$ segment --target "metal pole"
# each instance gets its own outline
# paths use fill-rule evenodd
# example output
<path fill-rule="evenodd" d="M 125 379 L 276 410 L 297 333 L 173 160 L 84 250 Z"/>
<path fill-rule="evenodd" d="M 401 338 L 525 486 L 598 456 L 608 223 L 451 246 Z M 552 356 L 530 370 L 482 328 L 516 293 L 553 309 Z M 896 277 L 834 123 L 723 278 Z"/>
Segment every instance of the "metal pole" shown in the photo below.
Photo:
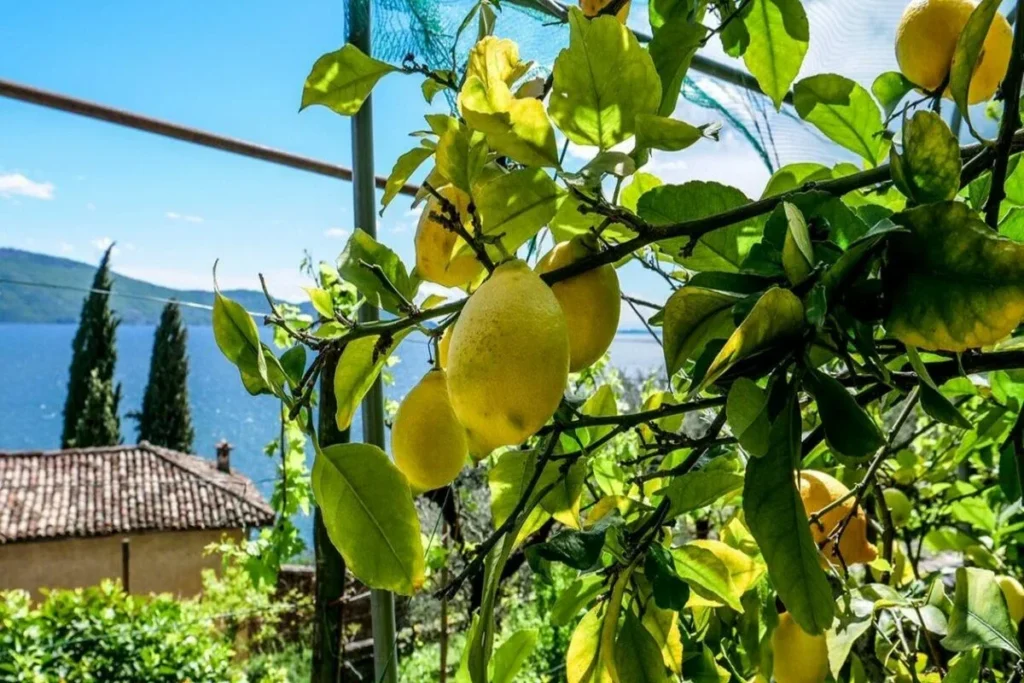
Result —
<path fill-rule="evenodd" d="M 122 574 L 122 585 L 123 589 L 126 594 L 130 593 L 130 538 L 123 538 L 121 546 Z"/>
<path fill-rule="evenodd" d="M 362 229 L 376 238 L 376 198 L 374 180 L 372 97 L 368 97 L 357 114 L 352 118 L 351 131 L 352 138 L 354 226 Z M 372 590 L 371 597 L 372 631 L 374 643 L 374 658 L 375 680 L 379 683 L 398 683 L 398 668 L 394 597 L 389 591 Z M 365 443 L 384 447 L 384 427 L 383 392 L 379 375 L 364 398 L 362 405 L 363 439 Z M 372 54 L 371 35 L 371 11 L 370 0 L 347 0 L 347 41 L 368 55 Z M 371 322 L 379 319 L 379 311 L 373 306 L 365 304 L 360 308 L 360 321 Z"/>
<path fill-rule="evenodd" d="M 344 561 L 328 537 L 319 506 L 314 506 L 315 599 L 314 615 L 312 683 L 340 683 L 343 660 L 343 633 L 342 624 L 346 570 Z M 349 431 L 338 431 L 335 418 L 336 402 L 333 390 L 333 379 L 338 357 L 336 353 L 331 352 L 327 358 L 321 373 L 318 424 L 318 437 L 322 447 L 349 442 Z"/>

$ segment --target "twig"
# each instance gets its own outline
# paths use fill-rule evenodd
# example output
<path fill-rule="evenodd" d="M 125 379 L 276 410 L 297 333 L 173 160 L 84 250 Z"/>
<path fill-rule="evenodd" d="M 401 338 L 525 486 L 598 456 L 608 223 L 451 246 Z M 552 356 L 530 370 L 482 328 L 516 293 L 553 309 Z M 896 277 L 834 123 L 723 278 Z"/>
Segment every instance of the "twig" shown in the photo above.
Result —
<path fill-rule="evenodd" d="M 659 346 L 663 346 L 663 342 L 648 322 L 645 317 L 641 314 L 632 300 L 625 296 L 622 296 L 622 300 L 625 301 L 637 317 L 642 323 L 652 338 L 657 342 Z"/>
<path fill-rule="evenodd" d="M 441 214 L 433 213 L 432 217 L 438 220 L 447 229 L 453 232 L 463 239 L 473 250 L 477 258 L 489 272 L 493 271 L 495 266 L 484 245 L 467 231 L 463 223 L 462 218 L 454 204 L 442 195 L 428 183 L 424 182 L 422 187 L 437 200 L 442 210 Z"/>
<path fill-rule="evenodd" d="M 708 34 L 698 43 L 702 47 L 706 46 L 710 39 L 715 35 L 720 33 L 736 18 L 743 12 L 752 0 L 742 0 L 737 5 L 734 10 L 721 21 L 718 26 L 708 32 Z"/>
<path fill-rule="evenodd" d="M 398 299 L 400 310 L 408 315 L 416 312 L 417 308 L 398 290 L 396 285 L 392 282 L 379 264 L 372 264 L 361 259 L 359 263 L 363 267 L 369 269 L 392 295 Z"/>
<path fill-rule="evenodd" d="M 683 414 L 700 410 L 724 405 L 726 399 L 722 397 L 716 397 L 678 404 L 665 404 L 655 409 L 622 415 L 602 416 L 582 416 L 570 422 L 558 424 L 558 428 L 564 431 L 578 429 L 583 427 L 607 425 L 620 425 L 628 428 L 669 416 Z"/>
<path fill-rule="evenodd" d="M 1005 197 L 1005 184 L 1011 147 L 1015 132 L 1020 125 L 1019 104 L 1024 66 L 1024 29 L 1019 17 L 1014 27 L 1014 33 L 1009 64 L 1006 75 L 1002 82 L 1004 110 L 996 143 L 995 159 L 993 164 L 991 188 L 985 207 L 986 221 L 991 228 L 996 229 L 998 225 L 1000 204 Z"/>
<path fill-rule="evenodd" d="M 656 470 L 644 473 L 634 478 L 635 483 L 641 484 L 651 479 L 688 473 L 695 465 L 699 459 L 715 446 L 718 435 L 725 423 L 726 417 L 726 411 L 721 409 L 702 437 L 694 442 L 694 449 L 681 464 L 666 470 Z"/>

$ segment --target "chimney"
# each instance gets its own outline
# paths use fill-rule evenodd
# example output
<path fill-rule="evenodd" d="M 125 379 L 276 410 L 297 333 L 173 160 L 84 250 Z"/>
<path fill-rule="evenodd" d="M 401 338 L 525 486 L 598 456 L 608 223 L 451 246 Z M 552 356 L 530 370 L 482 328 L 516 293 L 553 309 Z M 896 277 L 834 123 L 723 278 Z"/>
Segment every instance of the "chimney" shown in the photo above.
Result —
<path fill-rule="evenodd" d="M 216 466 L 219 471 L 226 473 L 230 473 L 230 453 L 233 447 L 225 440 L 223 439 L 216 444 Z"/>

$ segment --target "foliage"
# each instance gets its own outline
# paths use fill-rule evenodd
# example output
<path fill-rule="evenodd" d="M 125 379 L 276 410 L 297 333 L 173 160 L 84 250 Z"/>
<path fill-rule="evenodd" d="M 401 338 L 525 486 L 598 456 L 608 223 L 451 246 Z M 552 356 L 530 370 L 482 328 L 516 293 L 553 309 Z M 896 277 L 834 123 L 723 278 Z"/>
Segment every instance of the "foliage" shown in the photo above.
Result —
<path fill-rule="evenodd" d="M 116 331 L 119 321 L 110 310 L 108 292 L 111 288 L 110 259 L 113 248 L 112 244 L 104 254 L 92 282 L 92 290 L 83 302 L 78 329 L 72 343 L 72 359 L 70 368 L 67 395 L 63 413 L 64 423 L 61 442 L 63 447 L 112 445 L 120 442 L 118 407 L 120 388 L 114 389 L 113 378 L 116 361 Z"/>
<path fill-rule="evenodd" d="M 460 622 L 465 641 L 455 674 L 460 683 L 506 681 L 539 643 L 529 627 L 511 630 L 501 603 L 524 561 L 541 581 L 568 574 L 550 609 L 552 622 L 573 628 L 556 659 L 568 681 L 786 679 L 788 668 L 772 661 L 807 642 L 827 663 L 813 681 L 938 681 L 984 664 L 989 680 L 1015 681 L 1024 664 L 998 575 L 1019 573 L 1024 427 L 1019 325 L 1024 314 L 1020 233 L 1016 111 L 1004 119 L 999 144 L 961 147 L 940 117 L 913 112 L 928 101 L 937 110 L 942 92 L 929 92 L 902 105 L 913 84 L 889 73 L 868 88 L 839 74 L 801 74 L 811 35 L 801 1 L 652 3 L 653 39 L 646 48 L 608 11 L 591 18 L 569 9 L 569 42 L 556 59 L 549 81 L 525 79 L 532 65 L 484 19 L 468 61 L 455 71 L 429 71 L 410 56 L 399 66 L 380 63 L 348 45 L 316 62 L 302 99 L 346 115 L 357 112 L 377 81 L 397 73 L 425 77 L 427 98 L 444 89 L 458 105 L 450 115 L 431 114 L 414 154 L 395 166 L 391 188 L 434 158 L 420 195 L 433 197 L 430 217 L 456 235 L 448 258 L 473 256 L 487 272 L 515 257 L 536 261 L 548 233 L 558 241 L 588 231 L 601 248 L 540 278 L 549 286 L 598 267 L 635 261 L 661 275 L 672 291 L 665 301 L 645 302 L 651 334 L 664 342 L 668 386 L 645 387 L 633 401 L 597 367 L 573 376 L 559 406 L 536 434 L 488 454 L 461 476 L 488 483 L 491 499 L 445 510 L 443 537 L 489 508 L 491 523 L 436 551 L 437 512 L 415 499 L 401 471 L 378 448 L 362 445 L 319 447 L 308 392 L 326 358 L 341 357 L 333 379 L 339 428 L 346 428 L 376 374 L 405 335 L 419 333 L 434 341 L 454 323 L 448 368 L 456 364 L 463 297 L 425 296 L 418 274 L 363 232 L 352 236 L 339 272 L 369 306 L 381 306 L 397 317 L 360 324 L 309 292 L 320 318 L 299 328 L 277 313 L 268 322 L 317 355 L 301 377 L 259 340 L 255 324 L 233 301 L 219 294 L 213 317 L 218 343 L 251 392 L 275 394 L 293 416 L 302 413 L 316 452 L 312 487 L 333 541 L 354 573 L 368 585 L 407 593 L 432 588 L 435 599 L 467 608 Z M 757 201 L 726 184 L 696 180 L 670 185 L 644 171 L 652 148 L 681 150 L 714 143 L 713 127 L 672 118 L 679 85 L 696 50 L 716 35 L 778 107 L 791 100 L 796 116 L 865 164 L 797 164 L 779 169 Z M 980 42 L 998 3 L 982 2 L 972 13 L 950 65 L 954 97 L 968 93 Z M 555 151 L 559 140 L 588 148 L 593 158 L 578 168 Z M 911 516 L 894 518 L 882 490 L 900 489 L 911 502 Z M 469 361 L 486 377 L 496 374 L 498 341 Z M 438 191 L 450 183 L 470 196 L 464 214 Z M 463 501 L 458 479 L 428 499 Z M 520 385 L 495 387 L 495 404 L 514 401 Z M 511 356 L 537 338 L 518 338 L 504 350 Z M 527 408 L 525 398 L 509 412 L 521 422 Z M 1021 79 L 1023 64 L 1014 59 L 1008 79 Z M 473 301 L 480 279 L 462 284 Z"/>
<path fill-rule="evenodd" d="M 188 374 L 187 333 L 182 322 L 179 306 L 173 302 L 167 304 L 163 310 L 159 324 L 156 329 L 148 379 L 138 423 L 139 439 L 182 452 L 191 453 L 194 436 L 188 397 Z"/>

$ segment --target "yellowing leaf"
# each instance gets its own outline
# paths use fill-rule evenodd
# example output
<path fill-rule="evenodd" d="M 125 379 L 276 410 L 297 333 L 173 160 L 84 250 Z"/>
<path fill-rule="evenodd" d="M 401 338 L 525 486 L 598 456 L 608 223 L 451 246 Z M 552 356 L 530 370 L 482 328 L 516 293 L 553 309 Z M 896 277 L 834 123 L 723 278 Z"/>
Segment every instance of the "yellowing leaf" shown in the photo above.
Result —
<path fill-rule="evenodd" d="M 570 46 L 560 52 L 553 65 L 553 84 L 549 104 L 549 113 L 562 132 L 573 142 L 606 150 L 634 135 L 637 114 L 652 114 L 657 111 L 661 98 L 661 85 L 650 54 L 641 48 L 635 36 L 614 17 L 605 15 L 589 20 L 576 8 L 569 9 Z"/>
<path fill-rule="evenodd" d="M 663 343 L 666 367 L 670 376 L 679 371 L 689 359 L 696 357 L 708 340 L 727 337 L 734 329 L 731 312 L 732 306 L 739 300 L 735 296 L 714 290 L 690 286 L 684 286 L 674 292 L 665 304 L 663 323 Z"/>
<path fill-rule="evenodd" d="M 396 68 L 366 55 L 352 44 L 346 44 L 340 50 L 325 54 L 317 60 L 305 82 L 303 90 L 301 108 L 317 104 L 325 106 L 342 115 L 350 116 L 357 113 L 379 79 Z"/>
<path fill-rule="evenodd" d="M 763 565 L 744 553 L 720 541 L 714 540 L 696 540 L 689 544 L 712 552 L 726 566 L 736 594 L 741 596 L 753 587 L 756 582 L 764 575 L 766 569 Z M 710 600 L 694 592 L 691 596 L 687 606 L 692 607 L 696 606 L 717 607 L 724 606 L 720 601 Z"/>
<path fill-rule="evenodd" d="M 691 543 L 671 549 L 677 575 L 688 583 L 691 589 L 691 594 L 698 593 L 710 600 L 719 600 L 724 604 L 739 612 L 744 612 L 740 601 L 741 597 L 731 579 L 729 568 L 714 552 Z"/>
<path fill-rule="evenodd" d="M 577 625 L 570 640 L 566 655 L 566 671 L 567 683 L 616 683 L 605 666 L 603 660 L 601 635 L 606 611 L 605 604 L 599 604 L 590 610 Z"/>
<path fill-rule="evenodd" d="M 960 351 L 992 344 L 1007 336 L 1018 324 L 1024 314 L 1024 245 L 997 235 L 963 202 L 944 202 L 911 209 L 892 216 L 894 222 L 909 229 L 909 233 L 892 234 L 882 279 L 892 304 L 885 323 L 889 333 L 909 345 L 930 350 Z"/>
<path fill-rule="evenodd" d="M 674 610 L 661 609 L 652 603 L 648 603 L 645 608 L 642 623 L 655 640 L 661 651 L 664 663 L 673 673 L 678 674 L 682 673 L 683 647 L 679 625 L 679 613 Z"/>
<path fill-rule="evenodd" d="M 791 291 L 775 287 L 765 292 L 730 337 L 711 363 L 697 391 L 712 383 L 737 362 L 758 353 L 789 341 L 799 336 L 804 324 L 804 312 L 802 303 Z"/>
<path fill-rule="evenodd" d="M 924 204 L 953 199 L 959 190 L 962 163 L 958 141 L 943 119 L 936 113 L 928 111 L 918 111 L 903 127 L 903 154 L 899 154 L 893 149 L 890 153 L 893 180 L 905 195 L 919 204 Z"/>
<path fill-rule="evenodd" d="M 340 552 L 349 570 L 367 586 L 409 595 L 416 591 L 424 582 L 424 555 L 421 543 L 420 526 L 409 487 L 404 477 L 383 451 L 372 445 L 355 443 L 328 446 L 316 455 L 312 472 L 312 488 L 331 541 Z"/>

